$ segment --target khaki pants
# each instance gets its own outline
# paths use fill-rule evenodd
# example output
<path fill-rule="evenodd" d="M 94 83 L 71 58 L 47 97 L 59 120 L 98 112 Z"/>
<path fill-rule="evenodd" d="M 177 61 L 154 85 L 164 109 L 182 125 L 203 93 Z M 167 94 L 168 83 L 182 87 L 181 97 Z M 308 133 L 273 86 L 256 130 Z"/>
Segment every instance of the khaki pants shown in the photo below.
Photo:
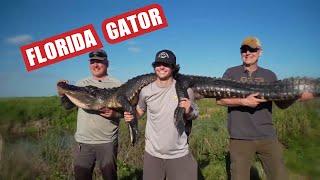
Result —
<path fill-rule="evenodd" d="M 286 170 L 283 159 L 283 152 L 281 144 L 277 140 L 273 139 L 267 140 L 244 140 L 230 139 L 230 149 L 231 171 L 231 180 L 250 180 L 250 168 L 252 164 L 253 159 L 255 158 L 255 154 L 257 154 L 262 163 L 263 167 L 268 179 L 273 180 L 287 180 L 288 176 Z"/>
<path fill-rule="evenodd" d="M 80 143 L 75 147 L 74 154 L 74 164 L 75 180 L 91 180 L 94 168 L 96 163 L 99 166 L 104 180 L 117 180 L 117 166 L 116 162 L 117 158 L 117 144 L 112 143 L 96 144 L 86 144 Z"/>
<path fill-rule="evenodd" d="M 155 157 L 145 152 L 144 155 L 143 175 L 143 179 L 146 180 L 165 180 L 163 179 L 170 180 L 197 180 L 197 163 L 195 159 L 193 157 L 191 153 L 190 153 L 185 156 L 179 158 L 173 159 L 163 159 Z"/>

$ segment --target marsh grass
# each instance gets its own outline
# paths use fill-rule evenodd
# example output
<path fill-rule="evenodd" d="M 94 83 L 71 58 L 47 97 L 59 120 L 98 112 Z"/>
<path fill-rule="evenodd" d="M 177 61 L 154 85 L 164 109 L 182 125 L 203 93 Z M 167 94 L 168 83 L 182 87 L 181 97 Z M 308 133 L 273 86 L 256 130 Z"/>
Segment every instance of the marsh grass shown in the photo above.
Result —
<path fill-rule="evenodd" d="M 75 143 L 73 137 L 76 125 L 76 110 L 64 110 L 60 105 L 58 97 L 43 97 L 41 98 L 14 98 L 0 99 L 0 132 L 4 140 L 5 144 L 2 148 L 3 150 L 0 171 L 0 179 L 73 179 L 72 158 L 72 152 Z M 315 101 L 304 103 L 298 102 L 286 110 L 281 110 L 274 108 L 273 121 L 278 133 L 279 139 L 285 148 L 285 161 L 290 173 L 290 179 L 316 179 L 320 178 L 320 126 L 319 122 L 320 118 L 320 100 L 313 100 Z M 200 108 L 200 115 L 198 119 L 194 121 L 190 142 L 191 150 L 198 162 L 200 170 L 200 175 L 205 179 L 227 179 L 228 149 L 228 134 L 226 128 L 226 108 L 216 105 L 212 99 L 204 99 L 197 102 Z M 145 117 L 138 122 L 141 130 L 140 140 L 136 146 L 132 147 L 129 142 L 128 125 L 121 120 L 120 127 L 119 152 L 118 155 L 118 167 L 119 179 L 141 179 L 144 145 L 143 136 L 144 138 Z M 258 160 L 254 164 L 254 170 L 259 179 L 265 179 L 262 167 Z M 95 168 L 94 179 L 102 179 L 99 170 Z"/>

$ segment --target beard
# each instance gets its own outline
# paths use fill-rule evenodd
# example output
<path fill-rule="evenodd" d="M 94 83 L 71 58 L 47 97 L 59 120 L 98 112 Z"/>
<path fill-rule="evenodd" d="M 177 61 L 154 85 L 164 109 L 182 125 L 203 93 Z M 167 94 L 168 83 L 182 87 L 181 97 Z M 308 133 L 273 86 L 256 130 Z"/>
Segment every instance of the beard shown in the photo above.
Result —
<path fill-rule="evenodd" d="M 167 80 L 169 80 L 172 76 L 172 72 L 168 72 L 164 74 L 163 74 L 159 72 L 155 72 L 157 76 L 157 78 L 160 80 L 164 80 L 162 81 Z"/>

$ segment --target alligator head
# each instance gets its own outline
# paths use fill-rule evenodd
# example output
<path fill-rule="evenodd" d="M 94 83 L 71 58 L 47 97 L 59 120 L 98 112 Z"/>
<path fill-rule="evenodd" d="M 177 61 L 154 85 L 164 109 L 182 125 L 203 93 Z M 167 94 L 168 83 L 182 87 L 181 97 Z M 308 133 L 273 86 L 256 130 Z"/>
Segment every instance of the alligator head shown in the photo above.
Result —
<path fill-rule="evenodd" d="M 98 93 L 96 92 L 100 90 L 103 90 L 93 86 L 80 87 L 68 84 L 65 82 L 59 82 L 57 85 L 59 95 L 60 94 L 65 94 L 69 99 L 69 100 L 77 106 L 83 109 L 89 110 L 93 110 L 98 111 L 106 107 L 106 103 L 107 99 L 106 97 L 107 91 L 103 91 L 102 93 Z"/>

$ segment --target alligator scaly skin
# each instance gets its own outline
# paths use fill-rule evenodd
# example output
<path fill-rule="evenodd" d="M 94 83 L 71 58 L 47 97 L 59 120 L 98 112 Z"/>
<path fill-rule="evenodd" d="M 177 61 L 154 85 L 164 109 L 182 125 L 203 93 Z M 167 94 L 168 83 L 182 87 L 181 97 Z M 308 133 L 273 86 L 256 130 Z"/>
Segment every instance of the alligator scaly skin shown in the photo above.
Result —
<path fill-rule="evenodd" d="M 187 89 L 192 88 L 198 99 L 205 98 L 234 98 L 239 97 L 243 98 L 253 93 L 258 92 L 260 97 L 271 101 L 273 101 L 297 99 L 301 93 L 307 91 L 313 93 L 316 98 L 320 96 L 320 79 L 302 78 L 290 78 L 270 83 L 242 82 L 224 79 L 209 77 L 177 74 L 175 77 L 176 81 L 176 89 L 179 101 L 184 97 L 188 98 Z M 119 87 L 108 89 L 101 89 L 92 86 L 80 87 L 63 84 L 57 86 L 69 86 L 64 88 L 74 89 L 76 91 L 84 91 L 92 95 L 99 100 L 104 102 L 104 106 L 122 112 L 126 111 L 135 114 L 134 108 L 137 104 L 138 96 L 142 88 L 154 81 L 155 81 L 156 77 L 154 73 L 148 74 L 138 76 L 129 80 L 124 84 Z M 138 134 L 137 119 L 135 118 L 129 125 L 131 140 L 134 145 Z M 184 108 L 177 107 L 175 112 L 176 122 L 176 126 L 184 125 L 183 115 L 184 111 Z M 186 121 L 186 131 L 189 136 L 190 133 L 192 121 Z"/>
<path fill-rule="evenodd" d="M 105 89 L 107 88 L 102 89 L 94 86 L 90 86 L 80 87 L 68 84 L 64 82 L 57 83 L 58 89 L 63 89 L 68 91 L 69 95 L 76 92 L 80 92 L 83 94 L 88 94 L 89 96 L 82 99 L 82 102 L 88 106 L 86 108 L 82 107 L 87 110 L 91 110 L 98 111 L 103 108 L 107 107 L 115 110 L 123 114 L 124 111 L 132 113 L 135 117 L 129 124 L 130 137 L 132 145 L 134 145 L 138 138 L 138 122 L 135 113 L 134 109 L 138 101 L 138 97 L 139 93 L 143 87 L 147 85 L 156 80 L 156 76 L 154 73 L 146 74 L 135 77 L 129 80 L 125 83 L 118 87 Z M 103 104 L 100 103 L 103 102 Z"/>
<path fill-rule="evenodd" d="M 199 98 L 244 98 L 253 93 L 259 92 L 259 97 L 271 101 L 291 100 L 296 99 L 304 92 L 310 92 L 314 94 L 314 96 L 319 97 L 320 91 L 320 79 L 304 78 L 291 78 L 285 79 L 270 83 L 246 82 L 242 82 L 231 80 L 217 78 L 198 76 L 188 76 L 184 77 L 183 74 L 180 78 L 181 84 L 185 87 L 192 88 L 194 92 L 200 96 Z"/>
<path fill-rule="evenodd" d="M 271 83 L 241 82 L 232 80 L 217 78 L 200 76 L 184 75 L 176 75 L 177 83 L 180 87 L 176 87 L 179 100 L 183 97 L 187 97 L 186 88 L 192 88 L 195 95 L 197 99 L 206 98 L 244 98 L 253 93 L 259 92 L 258 97 L 271 101 L 291 100 L 296 99 L 300 96 L 302 92 L 311 92 L 314 96 L 319 97 L 320 95 L 320 79 L 304 78 L 289 78 Z M 192 121 L 183 121 L 183 117 L 184 109 L 178 107 L 175 112 L 176 117 L 176 125 L 178 126 L 184 123 L 185 127 L 185 131 L 188 136 L 191 132 L 192 125 Z"/>
<path fill-rule="evenodd" d="M 129 80 L 124 84 L 119 87 L 117 92 L 115 93 L 113 97 L 114 101 L 118 101 L 120 105 L 121 104 L 123 111 L 129 112 L 134 115 L 134 119 L 129 122 L 129 128 L 131 141 L 132 145 L 134 145 L 138 139 L 139 134 L 138 129 L 138 120 L 136 115 L 135 106 L 137 105 L 138 99 L 139 94 L 142 88 L 154 81 L 156 80 L 156 75 L 153 73 L 149 74 L 138 76 Z"/>

